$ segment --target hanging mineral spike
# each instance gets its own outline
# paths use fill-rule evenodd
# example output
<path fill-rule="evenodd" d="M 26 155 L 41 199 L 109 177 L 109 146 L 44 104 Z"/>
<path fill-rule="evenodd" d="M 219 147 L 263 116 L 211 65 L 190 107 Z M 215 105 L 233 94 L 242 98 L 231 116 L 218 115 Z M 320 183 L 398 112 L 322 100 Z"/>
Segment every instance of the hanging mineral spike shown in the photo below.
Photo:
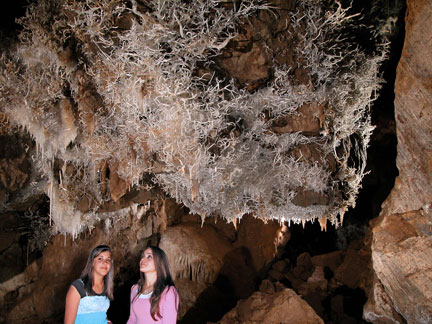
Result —
<path fill-rule="evenodd" d="M 326 231 L 327 229 L 327 217 L 325 216 L 321 216 L 323 217 L 319 217 L 319 221 L 321 229 L 322 232 L 323 230 Z"/>
<path fill-rule="evenodd" d="M 55 232 L 79 233 L 98 221 L 100 202 L 110 204 L 137 190 L 144 179 L 187 208 L 192 215 L 216 215 L 234 224 L 246 214 L 254 214 L 264 221 L 305 222 L 324 217 L 337 227 L 344 208 L 354 206 L 365 170 L 368 143 L 373 129 L 370 118 L 370 104 L 374 101 L 381 83 L 379 71 L 387 50 L 379 38 L 380 25 L 374 30 L 364 27 L 370 37 L 367 51 L 358 42 L 357 32 L 363 26 L 354 13 L 331 2 L 314 0 L 290 1 L 296 5 L 270 22 L 259 19 L 279 10 L 258 0 L 240 1 L 238 6 L 221 5 L 221 1 L 155 1 L 122 0 L 109 2 L 97 0 L 36 0 L 28 6 L 26 16 L 18 21 L 22 26 L 19 41 L 0 55 L 0 116 L 29 132 L 40 150 L 35 157 L 35 163 L 45 179 L 56 181 L 51 174 L 50 161 L 59 160 L 73 167 L 73 172 L 64 172 L 61 179 L 64 190 L 56 192 L 46 189 L 52 200 L 51 215 Z M 127 28 L 118 28 L 119 17 L 128 17 Z M 84 196 L 94 203 L 80 210 Z M 238 51 L 237 44 L 253 44 Z M 102 160 L 108 167 L 101 169 Z M 349 160 L 358 161 L 354 167 Z"/>

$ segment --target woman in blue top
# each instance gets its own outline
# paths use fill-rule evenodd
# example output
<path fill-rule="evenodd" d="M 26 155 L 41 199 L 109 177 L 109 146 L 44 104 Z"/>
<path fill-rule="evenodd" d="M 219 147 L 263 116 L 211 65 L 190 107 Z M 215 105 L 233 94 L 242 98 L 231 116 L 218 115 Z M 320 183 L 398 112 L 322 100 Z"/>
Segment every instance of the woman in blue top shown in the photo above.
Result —
<path fill-rule="evenodd" d="M 81 275 L 80 279 L 75 280 L 71 285 L 66 296 L 66 300 L 64 324 L 106 324 L 111 322 L 107 318 L 106 313 L 110 305 L 110 301 L 113 297 L 114 264 L 112 258 L 112 253 L 109 247 L 105 245 L 100 245 L 93 249 L 89 256 L 87 263 Z"/>

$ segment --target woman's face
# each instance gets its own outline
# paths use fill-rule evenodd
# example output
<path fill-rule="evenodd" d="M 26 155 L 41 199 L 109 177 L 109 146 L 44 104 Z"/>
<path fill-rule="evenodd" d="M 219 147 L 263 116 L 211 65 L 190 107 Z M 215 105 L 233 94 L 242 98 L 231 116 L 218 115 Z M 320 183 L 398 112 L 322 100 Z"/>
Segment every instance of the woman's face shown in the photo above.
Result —
<path fill-rule="evenodd" d="M 94 274 L 97 274 L 103 276 L 107 275 L 110 270 L 111 266 L 111 254 L 109 251 L 105 251 L 103 252 L 102 252 L 94 258 L 93 263 L 93 268 Z"/>
<path fill-rule="evenodd" d="M 155 266 L 153 258 L 153 254 L 152 249 L 148 248 L 143 253 L 140 262 L 140 271 L 144 273 L 156 272 Z"/>

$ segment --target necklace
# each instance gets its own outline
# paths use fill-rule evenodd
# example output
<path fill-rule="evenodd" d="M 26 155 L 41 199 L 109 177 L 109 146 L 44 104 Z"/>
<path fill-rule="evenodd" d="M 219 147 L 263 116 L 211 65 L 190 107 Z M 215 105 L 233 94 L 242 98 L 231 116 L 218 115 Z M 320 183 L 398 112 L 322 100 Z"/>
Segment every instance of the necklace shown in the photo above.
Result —
<path fill-rule="evenodd" d="M 146 295 L 152 292 L 153 290 L 153 286 L 149 286 L 149 287 L 143 289 L 143 294 Z"/>

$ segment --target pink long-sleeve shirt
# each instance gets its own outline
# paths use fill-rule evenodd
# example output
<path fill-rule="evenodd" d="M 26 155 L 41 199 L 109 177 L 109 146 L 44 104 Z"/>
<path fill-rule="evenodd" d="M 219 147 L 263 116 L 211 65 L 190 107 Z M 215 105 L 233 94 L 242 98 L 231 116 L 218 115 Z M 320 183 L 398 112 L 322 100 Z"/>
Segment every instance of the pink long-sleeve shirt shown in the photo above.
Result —
<path fill-rule="evenodd" d="M 175 324 L 177 320 L 177 316 L 179 297 L 175 287 L 167 287 L 162 293 L 159 305 L 162 318 L 160 320 L 156 314 L 157 321 L 154 321 L 150 313 L 151 306 L 150 301 L 151 294 L 145 295 L 142 294 L 132 302 L 137 293 L 137 285 L 133 285 L 131 289 L 130 306 L 130 315 L 126 324 L 146 324 L 150 323 L 169 324 Z"/>

